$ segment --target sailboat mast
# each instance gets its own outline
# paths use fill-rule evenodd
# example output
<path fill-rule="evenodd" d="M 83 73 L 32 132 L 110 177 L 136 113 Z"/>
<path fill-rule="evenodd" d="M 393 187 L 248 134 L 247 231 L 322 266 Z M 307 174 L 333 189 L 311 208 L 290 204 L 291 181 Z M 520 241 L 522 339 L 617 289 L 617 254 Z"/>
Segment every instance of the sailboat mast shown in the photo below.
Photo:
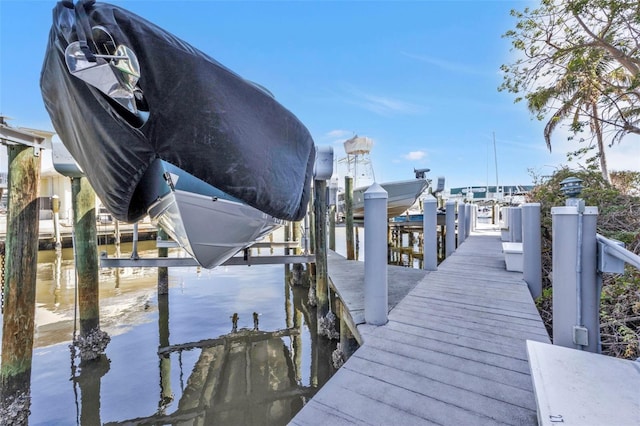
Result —
<path fill-rule="evenodd" d="M 498 192 L 498 167 L 497 154 L 495 136 L 495 132 L 493 132 L 493 138 L 494 158 L 495 163 L 496 183 L 496 196 Z"/>

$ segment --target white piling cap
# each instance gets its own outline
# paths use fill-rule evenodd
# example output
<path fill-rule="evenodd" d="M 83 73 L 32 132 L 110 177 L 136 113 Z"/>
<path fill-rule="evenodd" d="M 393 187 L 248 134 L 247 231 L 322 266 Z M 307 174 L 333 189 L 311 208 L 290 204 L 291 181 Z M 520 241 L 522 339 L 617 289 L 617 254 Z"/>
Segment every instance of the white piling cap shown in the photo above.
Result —
<path fill-rule="evenodd" d="M 364 193 L 364 198 L 367 199 L 376 199 L 383 198 L 387 199 L 388 198 L 388 194 L 386 190 L 380 185 L 376 182 L 374 182 Z"/>
<path fill-rule="evenodd" d="M 422 199 L 423 203 L 435 203 L 437 202 L 436 198 L 431 195 L 432 194 L 428 194 Z"/>

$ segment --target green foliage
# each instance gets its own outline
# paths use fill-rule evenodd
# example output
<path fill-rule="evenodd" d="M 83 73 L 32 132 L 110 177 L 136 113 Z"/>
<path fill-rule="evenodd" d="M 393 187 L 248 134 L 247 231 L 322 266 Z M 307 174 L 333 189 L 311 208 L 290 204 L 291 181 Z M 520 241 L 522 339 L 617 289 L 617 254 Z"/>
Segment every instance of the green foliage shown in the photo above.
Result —
<path fill-rule="evenodd" d="M 608 283 L 603 287 L 600 310 L 601 322 L 601 333 L 603 337 L 603 351 L 614 356 L 630 359 L 640 358 L 640 274 L 629 269 L 625 274 L 619 276 L 611 277 Z"/>
<path fill-rule="evenodd" d="M 510 40 L 516 58 L 512 63 L 502 65 L 503 81 L 497 90 L 514 93 L 516 103 L 526 99 L 528 109 L 537 119 L 547 121 L 544 134 L 547 145 L 551 150 L 551 136 L 559 124 L 567 119 L 572 133 L 590 132 L 589 138 L 597 141 L 598 159 L 605 181 L 608 175 L 604 153 L 605 137 L 609 138 L 609 146 L 619 141 L 628 133 L 640 134 L 640 51 L 637 47 L 640 36 L 640 15 L 637 0 L 568 0 L 564 1 L 542 0 L 538 7 L 510 12 L 516 21 L 515 28 L 506 32 L 503 37 Z"/>

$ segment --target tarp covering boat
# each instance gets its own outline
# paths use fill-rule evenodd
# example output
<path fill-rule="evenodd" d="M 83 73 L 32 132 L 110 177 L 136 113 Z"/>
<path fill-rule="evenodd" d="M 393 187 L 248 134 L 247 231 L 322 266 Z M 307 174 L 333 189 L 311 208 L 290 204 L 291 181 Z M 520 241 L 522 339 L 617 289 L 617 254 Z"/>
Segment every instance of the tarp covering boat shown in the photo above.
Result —
<path fill-rule="evenodd" d="M 210 57 L 155 25 L 118 6 L 91 1 L 62 2 L 56 4 L 41 77 L 41 88 L 45 104 L 57 133 L 84 172 L 106 208 L 119 220 L 136 221 L 146 214 L 147 204 L 137 191 L 138 185 L 149 165 L 156 159 L 162 159 L 255 208 L 279 219 L 298 220 L 304 216 L 309 198 L 315 153 L 313 141 L 306 127 L 265 90 L 231 71 Z M 113 81 L 106 82 L 94 73 L 107 66 Z M 93 85 L 85 82 L 93 78 L 98 81 Z"/>

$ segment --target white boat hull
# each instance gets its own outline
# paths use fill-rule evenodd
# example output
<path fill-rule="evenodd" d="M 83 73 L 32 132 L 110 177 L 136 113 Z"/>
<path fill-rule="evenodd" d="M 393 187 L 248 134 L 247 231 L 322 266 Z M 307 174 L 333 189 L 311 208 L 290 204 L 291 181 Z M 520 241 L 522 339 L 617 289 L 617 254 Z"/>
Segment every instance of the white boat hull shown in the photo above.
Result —
<path fill-rule="evenodd" d="M 240 251 L 282 226 L 284 222 L 245 204 L 220 198 L 202 195 L 180 190 L 172 190 L 150 206 L 148 210 L 150 218 L 157 223 L 201 265 L 206 268 L 213 268 L 223 263 Z"/>
<path fill-rule="evenodd" d="M 429 181 L 422 179 L 413 179 L 411 180 L 390 182 L 380 184 L 388 192 L 387 211 L 389 218 L 400 215 L 410 208 L 429 185 Z M 353 189 L 353 214 L 354 218 L 364 218 L 364 193 L 368 188 L 368 186 Z"/>

